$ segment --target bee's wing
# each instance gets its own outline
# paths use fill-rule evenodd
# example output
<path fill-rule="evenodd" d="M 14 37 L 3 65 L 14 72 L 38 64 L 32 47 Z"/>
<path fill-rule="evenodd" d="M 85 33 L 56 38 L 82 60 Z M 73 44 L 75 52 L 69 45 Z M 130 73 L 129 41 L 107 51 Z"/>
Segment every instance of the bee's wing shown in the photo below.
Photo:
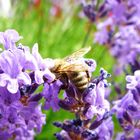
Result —
<path fill-rule="evenodd" d="M 78 72 L 83 71 L 87 71 L 88 70 L 88 66 L 86 64 L 78 63 L 72 63 L 74 64 L 67 63 L 69 64 L 62 65 L 58 71 L 57 70 L 58 74 L 60 72 L 76 72 L 74 71 Z"/>
<path fill-rule="evenodd" d="M 85 54 L 90 51 L 91 47 L 86 47 L 88 48 L 82 48 L 79 50 L 68 56 L 61 60 L 56 61 L 56 64 L 59 64 L 60 62 L 60 66 L 57 68 L 57 72 L 59 73 L 64 72 L 69 72 L 78 71 L 76 72 L 80 71 L 84 71 L 88 70 L 88 66 L 84 63 L 82 59 Z"/>
<path fill-rule="evenodd" d="M 64 58 L 64 61 L 68 62 L 77 60 L 77 59 L 81 58 L 87 53 L 90 51 L 91 47 L 85 47 L 87 48 L 82 48 L 79 50 Z"/>

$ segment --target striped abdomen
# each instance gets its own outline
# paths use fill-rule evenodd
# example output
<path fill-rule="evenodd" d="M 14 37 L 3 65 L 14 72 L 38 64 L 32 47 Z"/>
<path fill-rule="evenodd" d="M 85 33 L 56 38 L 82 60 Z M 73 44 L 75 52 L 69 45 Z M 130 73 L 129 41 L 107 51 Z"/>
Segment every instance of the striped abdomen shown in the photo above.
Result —
<path fill-rule="evenodd" d="M 68 76 L 71 82 L 74 84 L 78 91 L 82 93 L 87 87 L 88 86 L 89 78 L 89 74 L 85 71 L 83 72 L 73 72 L 68 74 Z"/>

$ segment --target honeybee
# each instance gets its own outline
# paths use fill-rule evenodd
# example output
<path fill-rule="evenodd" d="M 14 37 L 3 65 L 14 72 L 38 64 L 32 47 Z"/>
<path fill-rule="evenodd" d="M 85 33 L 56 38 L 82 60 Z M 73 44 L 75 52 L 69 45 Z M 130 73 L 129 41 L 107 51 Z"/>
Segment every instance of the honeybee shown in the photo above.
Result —
<path fill-rule="evenodd" d="M 68 56 L 63 59 L 56 59 L 55 61 L 55 65 L 51 70 L 51 72 L 55 74 L 56 78 L 61 80 L 66 86 L 67 88 L 69 83 L 70 82 L 74 85 L 78 92 L 82 93 L 87 87 L 91 76 L 90 76 L 88 68 L 90 67 L 85 63 L 85 62 L 83 58 L 84 55 L 89 52 L 91 48 L 89 47 L 85 48 L 82 48 L 79 50 Z"/>

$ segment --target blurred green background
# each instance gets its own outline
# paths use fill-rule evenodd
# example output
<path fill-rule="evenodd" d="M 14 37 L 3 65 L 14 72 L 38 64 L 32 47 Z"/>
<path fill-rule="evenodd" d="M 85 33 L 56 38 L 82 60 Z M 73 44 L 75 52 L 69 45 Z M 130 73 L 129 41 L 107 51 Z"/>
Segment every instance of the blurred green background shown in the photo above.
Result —
<path fill-rule="evenodd" d="M 57 0 L 62 2 L 61 4 L 57 3 L 56 5 L 50 0 L 26 0 L 22 1 L 12 1 L 10 12 L 10 15 L 0 16 L 0 31 L 4 31 L 10 28 L 17 30 L 23 38 L 20 42 L 25 45 L 30 46 L 31 49 L 33 45 L 36 41 L 39 45 L 39 50 L 41 54 L 45 59 L 45 57 L 54 58 L 62 58 L 79 49 L 88 46 L 92 46 L 92 50 L 86 55 L 86 57 L 95 59 L 97 62 L 97 69 L 94 73 L 95 76 L 99 74 L 99 70 L 102 66 L 104 68 L 112 74 L 112 66 L 115 61 L 110 55 L 108 51 L 105 47 L 94 44 L 93 41 L 94 33 L 96 29 L 94 25 L 89 22 L 87 18 L 83 16 L 82 12 L 82 6 L 77 2 L 70 0 L 68 4 L 62 3 L 66 0 Z M 51 109 L 51 111 L 43 111 L 47 114 L 46 120 L 46 124 L 43 128 L 42 133 L 37 135 L 35 139 L 37 140 L 41 139 L 42 140 L 51 140 L 55 139 L 53 135 L 56 132 L 60 130 L 52 125 L 52 121 L 63 121 L 64 119 L 68 119 L 73 117 L 73 115 L 63 110 L 54 113 Z"/>

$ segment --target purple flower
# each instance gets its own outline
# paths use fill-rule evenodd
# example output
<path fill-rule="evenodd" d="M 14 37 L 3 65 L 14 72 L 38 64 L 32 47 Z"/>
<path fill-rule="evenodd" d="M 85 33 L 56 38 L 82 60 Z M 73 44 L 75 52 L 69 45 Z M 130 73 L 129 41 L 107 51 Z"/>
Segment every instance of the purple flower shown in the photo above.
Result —
<path fill-rule="evenodd" d="M 88 66 L 88 70 L 90 74 L 92 72 L 95 71 L 97 65 L 95 60 L 91 59 L 84 59 L 84 61 Z"/>
<path fill-rule="evenodd" d="M 43 124 L 45 124 L 45 116 L 41 111 L 41 106 L 39 106 L 37 102 L 33 101 L 29 101 L 27 105 L 26 106 L 20 101 L 22 97 L 19 92 L 15 94 L 11 94 L 5 87 L 1 87 L 0 90 L 0 131 L 0 138 L 4 138 L 8 140 L 9 139 L 13 138 L 17 140 L 21 139 L 33 139 L 35 132 L 40 132 Z M 35 130 L 37 131 L 34 131 Z"/>
<path fill-rule="evenodd" d="M 127 77 L 126 75 L 126 80 L 128 83 L 127 84 L 127 88 L 130 89 L 134 89 L 138 86 L 140 85 L 140 70 L 138 70 L 134 72 L 134 76 L 128 75 Z"/>
<path fill-rule="evenodd" d="M 100 139 L 108 140 L 111 139 L 113 135 L 114 125 L 112 120 L 111 117 L 109 118 L 102 123 L 97 129 L 98 130 L 95 130 L 97 134 L 98 132 L 99 138 Z"/>
<path fill-rule="evenodd" d="M 100 5 L 97 0 L 94 1 L 90 0 L 91 1 L 82 0 L 81 4 L 82 3 L 83 4 L 83 8 L 84 14 L 88 17 L 91 22 L 95 22 L 100 18 L 105 17 L 108 13 L 109 8 L 108 10 L 108 4 L 107 6 L 105 1 L 101 2 L 100 1 Z"/>
<path fill-rule="evenodd" d="M 114 31 L 114 27 L 113 24 L 112 26 L 113 22 L 112 18 L 108 18 L 106 21 L 99 23 L 101 22 L 98 22 L 97 27 L 98 30 L 95 34 L 94 42 L 97 42 L 101 44 L 105 44 L 110 41 L 110 37 L 111 38 Z"/>
<path fill-rule="evenodd" d="M 46 114 L 42 114 L 41 109 L 41 105 L 36 105 L 39 103 L 35 102 L 29 102 L 28 106 L 24 106 L 21 110 L 21 112 L 20 112 L 23 118 L 29 123 L 27 123 L 27 127 L 30 131 L 31 130 L 34 128 L 36 131 L 36 132 L 40 133 L 42 128 L 42 125 L 45 124 L 45 118 L 46 120 L 45 115 Z"/>
<path fill-rule="evenodd" d="M 139 92 L 140 86 L 139 88 L 140 84 L 138 83 L 140 83 L 139 79 L 140 75 L 139 76 L 139 71 L 135 71 L 135 72 L 134 76 L 127 76 L 126 79 L 129 83 L 127 85 L 128 91 L 125 95 L 124 97 L 123 97 L 119 100 L 113 103 L 115 103 L 115 104 L 112 110 L 112 111 L 116 113 L 118 120 L 120 124 L 124 131 L 121 136 L 118 136 L 119 139 L 119 137 L 127 139 L 135 139 L 139 138 L 140 135 L 139 134 L 140 129 L 139 129 L 140 111 L 140 96 Z"/>
<path fill-rule="evenodd" d="M 38 85 L 44 83 L 44 77 L 46 82 L 52 82 L 55 78 L 54 74 L 51 73 L 49 69 L 54 66 L 53 62 L 54 63 L 52 59 L 42 59 L 38 51 L 38 47 L 37 44 L 35 44 L 32 50 L 32 54 L 31 55 L 29 47 L 24 46 L 21 44 L 19 44 L 17 48 L 12 48 L 12 47 L 5 50 L 0 54 L 0 71 L 1 69 L 0 78 L 0 86 L 4 87 L 7 86 L 7 89 L 12 93 L 16 93 L 18 90 L 19 86 L 24 85 L 31 85 L 31 79 L 30 74 L 32 71 L 34 74 L 34 78 L 33 78 Z"/>
<path fill-rule="evenodd" d="M 59 104 L 58 106 L 59 100 L 58 95 L 61 88 L 62 83 L 58 80 L 56 82 L 49 84 L 45 83 L 44 88 L 42 93 L 45 99 L 46 99 L 44 108 L 48 110 L 51 106 L 54 112 L 55 111 L 59 110 Z"/>
<path fill-rule="evenodd" d="M 17 52 L 10 50 L 12 51 L 8 50 L 6 50 L 2 52 L 0 56 L 0 67 L 3 72 L 3 73 L 0 74 L 0 86 L 5 87 L 3 86 L 7 86 L 7 89 L 12 93 L 16 93 L 18 90 L 19 84 L 31 85 L 29 84 L 31 84 L 31 80 L 28 74 L 27 73 L 22 71 L 22 67 L 23 68 L 21 64 L 20 60 L 23 61 L 24 57 L 22 57 L 22 51 L 18 50 Z M 20 59 L 19 56 L 15 54 L 20 53 L 21 53 Z"/>
<path fill-rule="evenodd" d="M 111 119 L 109 116 L 105 119 L 105 118 L 100 119 L 102 120 L 95 120 L 92 122 L 88 122 L 77 119 L 73 120 L 67 120 L 62 123 L 60 122 L 54 122 L 54 125 L 59 128 L 62 128 L 62 132 L 61 130 L 60 132 L 55 134 L 55 137 L 59 140 L 64 139 L 73 140 L 74 138 L 77 139 L 91 140 L 98 139 L 102 139 L 107 140 L 112 138 L 113 134 L 113 123 Z M 86 124 L 86 123 L 88 123 L 87 127 Z"/>
<path fill-rule="evenodd" d="M 44 74 L 37 76 L 43 79 L 45 76 L 45 83 L 53 80 L 54 76 L 49 70 L 49 67 L 51 67 L 53 62 L 49 59 L 45 60 L 41 58 L 40 54 L 38 52 L 38 46 L 33 47 L 32 55 L 29 48 L 20 44 L 16 47 L 16 43 L 20 38 L 17 32 L 13 30 L 8 30 L 3 33 L 0 33 L 0 41 L 4 46 L 5 50 L 0 54 L 0 106 L 0 138 L 2 139 L 29 140 L 33 139 L 34 135 L 41 132 L 42 127 L 45 123 L 45 115 L 41 111 L 41 107 L 42 105 L 38 103 L 42 97 L 42 94 L 33 94 L 36 90 L 44 81 L 40 83 L 36 80 L 36 70 L 43 71 Z"/>
<path fill-rule="evenodd" d="M 105 112 L 110 110 L 110 106 L 109 102 L 105 99 L 105 87 L 103 82 L 101 82 L 103 81 L 99 82 L 97 86 L 95 84 L 94 87 L 85 97 L 85 101 L 90 104 L 90 106 L 87 111 L 86 113 L 86 117 L 90 119 L 91 119 L 95 116 L 93 115 L 97 115 L 99 117 L 103 116 L 103 115 Z"/>
<path fill-rule="evenodd" d="M 140 137 L 140 130 L 138 129 L 133 130 L 135 131 L 134 134 L 134 136 L 130 134 L 125 135 L 125 133 L 118 133 L 117 136 L 115 140 L 138 140 Z M 131 135 L 131 136 L 130 137 L 130 135 Z"/>
<path fill-rule="evenodd" d="M 131 67 L 133 73 L 135 67 L 135 70 L 138 69 L 136 64 L 135 62 L 139 60 L 140 48 L 140 42 L 139 27 L 140 9 L 138 5 L 139 1 L 137 0 L 131 1 L 133 0 L 120 1 L 114 0 L 116 1 L 108 1 L 110 0 L 103 1 L 99 3 L 98 2 L 97 0 L 93 1 L 84 1 L 83 6 L 83 10 L 85 14 L 89 19 L 91 21 L 96 24 L 97 31 L 95 34 L 94 42 L 104 45 L 110 50 L 111 55 L 115 57 L 117 60 L 117 65 L 113 68 L 115 68 L 115 72 L 116 74 L 120 74 L 121 72 L 125 71 L 128 65 Z"/>
<path fill-rule="evenodd" d="M 39 53 L 38 50 L 38 46 L 39 45 L 35 44 L 32 49 L 32 54 L 34 57 L 37 63 L 37 68 L 35 70 L 35 80 L 37 84 L 42 84 L 44 82 L 43 77 L 45 77 L 47 81 L 47 82 L 51 82 L 55 79 L 55 75 L 52 73 L 51 73 L 49 69 L 53 67 L 54 65 L 54 61 L 51 59 L 43 59 Z"/>
<path fill-rule="evenodd" d="M 9 29 L 4 32 L 0 32 L 0 43 L 4 45 L 4 47 L 6 50 L 9 49 L 15 49 L 16 48 L 16 44 L 14 44 L 22 38 L 23 37 L 19 36 L 18 32 L 12 29 Z"/>

